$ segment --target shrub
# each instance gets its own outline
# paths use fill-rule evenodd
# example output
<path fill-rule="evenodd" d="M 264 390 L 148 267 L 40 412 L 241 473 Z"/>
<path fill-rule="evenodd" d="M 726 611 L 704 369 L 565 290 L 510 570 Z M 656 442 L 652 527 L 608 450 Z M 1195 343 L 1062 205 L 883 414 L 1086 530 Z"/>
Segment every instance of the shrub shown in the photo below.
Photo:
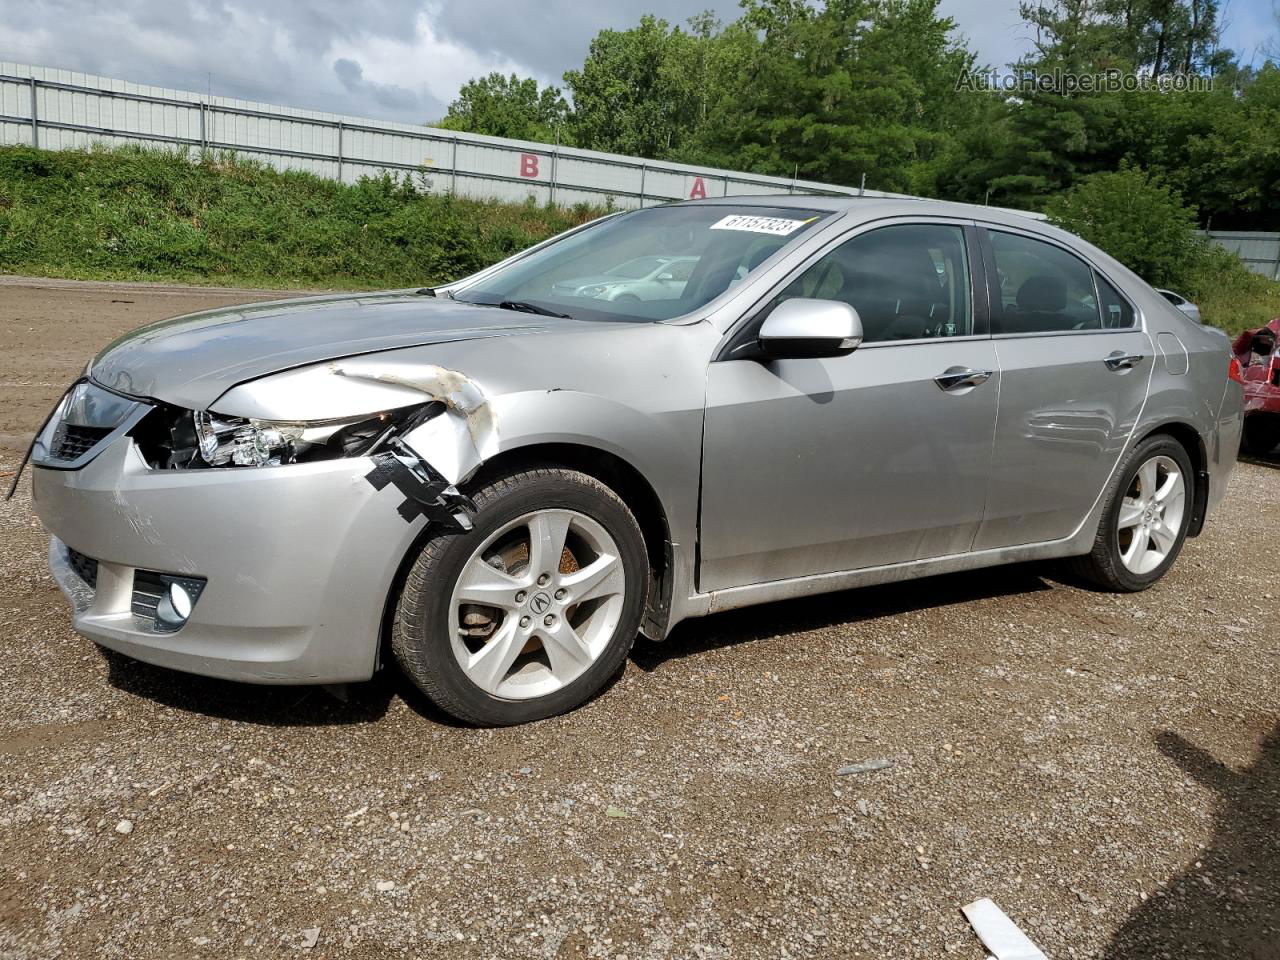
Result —
<path fill-rule="evenodd" d="M 1050 221 L 1099 247 L 1156 286 L 1172 286 L 1180 284 L 1203 252 L 1195 236 L 1196 222 L 1194 213 L 1184 205 L 1179 194 L 1156 177 L 1136 167 L 1124 167 L 1118 171 L 1093 174 L 1049 201 L 1045 211 Z"/>
<path fill-rule="evenodd" d="M 346 185 L 305 173 L 280 171 L 233 154 L 98 147 L 83 151 L 43 151 L 20 147 L 0 147 L 0 271 L 105 279 L 146 279 L 284 286 L 392 287 L 442 283 L 464 275 L 544 238 L 600 215 L 599 210 L 579 206 L 573 210 L 468 199 L 430 193 L 428 177 L 384 174 Z"/>
<path fill-rule="evenodd" d="M 1134 167 L 1124 167 L 1118 171 L 1094 174 L 1051 200 L 1045 209 L 1051 221 L 1101 248 L 1156 286 L 1171 288 L 1198 303 L 1205 323 L 1218 326 L 1233 334 L 1263 324 L 1280 313 L 1280 283 L 1250 272 L 1237 256 L 1195 235 L 1195 214 L 1183 205 L 1180 195 L 1156 177 Z"/>

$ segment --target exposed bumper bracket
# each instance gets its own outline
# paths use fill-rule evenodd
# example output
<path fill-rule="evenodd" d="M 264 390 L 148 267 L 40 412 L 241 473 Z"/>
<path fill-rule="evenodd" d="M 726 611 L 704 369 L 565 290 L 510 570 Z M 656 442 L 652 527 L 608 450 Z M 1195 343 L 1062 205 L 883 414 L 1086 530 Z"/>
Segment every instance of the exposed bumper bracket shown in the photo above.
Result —
<path fill-rule="evenodd" d="M 477 509 L 475 503 L 401 443 L 393 441 L 397 452 L 385 451 L 373 455 L 374 468 L 365 477 L 378 491 L 392 484 L 406 497 L 397 509 L 399 514 L 408 522 L 421 515 L 453 532 L 465 532 L 472 529 L 474 515 Z"/>

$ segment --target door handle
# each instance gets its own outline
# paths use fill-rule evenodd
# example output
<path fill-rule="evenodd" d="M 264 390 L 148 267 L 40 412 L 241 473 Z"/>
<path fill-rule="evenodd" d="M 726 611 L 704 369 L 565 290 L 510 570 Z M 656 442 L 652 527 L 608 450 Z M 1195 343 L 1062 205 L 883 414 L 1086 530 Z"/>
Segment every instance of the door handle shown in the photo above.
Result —
<path fill-rule="evenodd" d="M 1109 370 L 1116 371 L 1131 369 L 1143 360 L 1145 356 L 1138 354 L 1125 354 L 1121 351 L 1115 351 L 1102 360 Z"/>
<path fill-rule="evenodd" d="M 976 386 L 986 382 L 992 375 L 992 371 L 967 368 L 951 368 L 933 379 L 941 390 L 947 391 Z"/>

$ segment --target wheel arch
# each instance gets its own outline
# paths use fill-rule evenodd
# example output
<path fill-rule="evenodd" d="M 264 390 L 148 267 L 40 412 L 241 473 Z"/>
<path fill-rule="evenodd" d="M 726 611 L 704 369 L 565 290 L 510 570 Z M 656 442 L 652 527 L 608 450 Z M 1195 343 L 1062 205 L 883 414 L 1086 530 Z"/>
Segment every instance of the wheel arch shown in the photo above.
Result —
<path fill-rule="evenodd" d="M 1142 443 L 1154 436 L 1167 435 L 1179 443 L 1185 450 L 1192 464 L 1195 479 L 1192 502 L 1192 512 L 1187 531 L 1188 538 L 1198 536 L 1204 527 L 1209 497 L 1208 449 L 1203 436 L 1197 428 L 1186 421 L 1170 420 L 1148 427 L 1137 443 Z"/>
<path fill-rule="evenodd" d="M 461 488 L 463 492 L 472 492 L 501 474 L 526 468 L 552 466 L 575 470 L 591 476 L 613 490 L 634 514 L 644 537 L 650 568 L 650 583 L 640 630 L 649 639 L 660 640 L 666 636 L 674 584 L 674 559 L 667 513 L 655 489 L 639 469 L 619 455 L 590 445 L 570 442 L 538 442 L 504 449 L 487 460 Z M 388 590 L 379 632 L 379 661 L 386 662 L 392 621 L 408 573 L 426 541 L 439 531 L 429 523 L 416 536 L 405 551 Z"/>
<path fill-rule="evenodd" d="M 638 468 L 618 454 L 586 444 L 567 442 L 540 442 L 506 449 L 489 459 L 465 486 L 472 490 L 500 474 L 527 467 L 550 465 L 575 470 L 593 477 L 613 490 L 631 510 L 644 536 L 650 569 L 650 581 L 641 630 L 647 638 L 659 640 L 665 637 L 673 589 L 673 562 L 670 526 L 666 511 L 654 487 Z"/>

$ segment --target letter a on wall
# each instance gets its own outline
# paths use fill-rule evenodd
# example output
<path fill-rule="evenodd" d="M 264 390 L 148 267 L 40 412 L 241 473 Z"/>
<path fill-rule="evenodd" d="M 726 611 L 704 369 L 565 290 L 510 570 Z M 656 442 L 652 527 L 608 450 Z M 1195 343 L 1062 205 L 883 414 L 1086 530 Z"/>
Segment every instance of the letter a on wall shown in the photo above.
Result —
<path fill-rule="evenodd" d="M 695 177 L 693 185 L 689 195 L 689 199 L 707 198 L 706 186 L 702 177 Z"/>
<path fill-rule="evenodd" d="M 539 174 L 539 158 L 537 155 L 521 153 L 520 156 L 520 176 L 527 178 L 537 178 Z"/>

